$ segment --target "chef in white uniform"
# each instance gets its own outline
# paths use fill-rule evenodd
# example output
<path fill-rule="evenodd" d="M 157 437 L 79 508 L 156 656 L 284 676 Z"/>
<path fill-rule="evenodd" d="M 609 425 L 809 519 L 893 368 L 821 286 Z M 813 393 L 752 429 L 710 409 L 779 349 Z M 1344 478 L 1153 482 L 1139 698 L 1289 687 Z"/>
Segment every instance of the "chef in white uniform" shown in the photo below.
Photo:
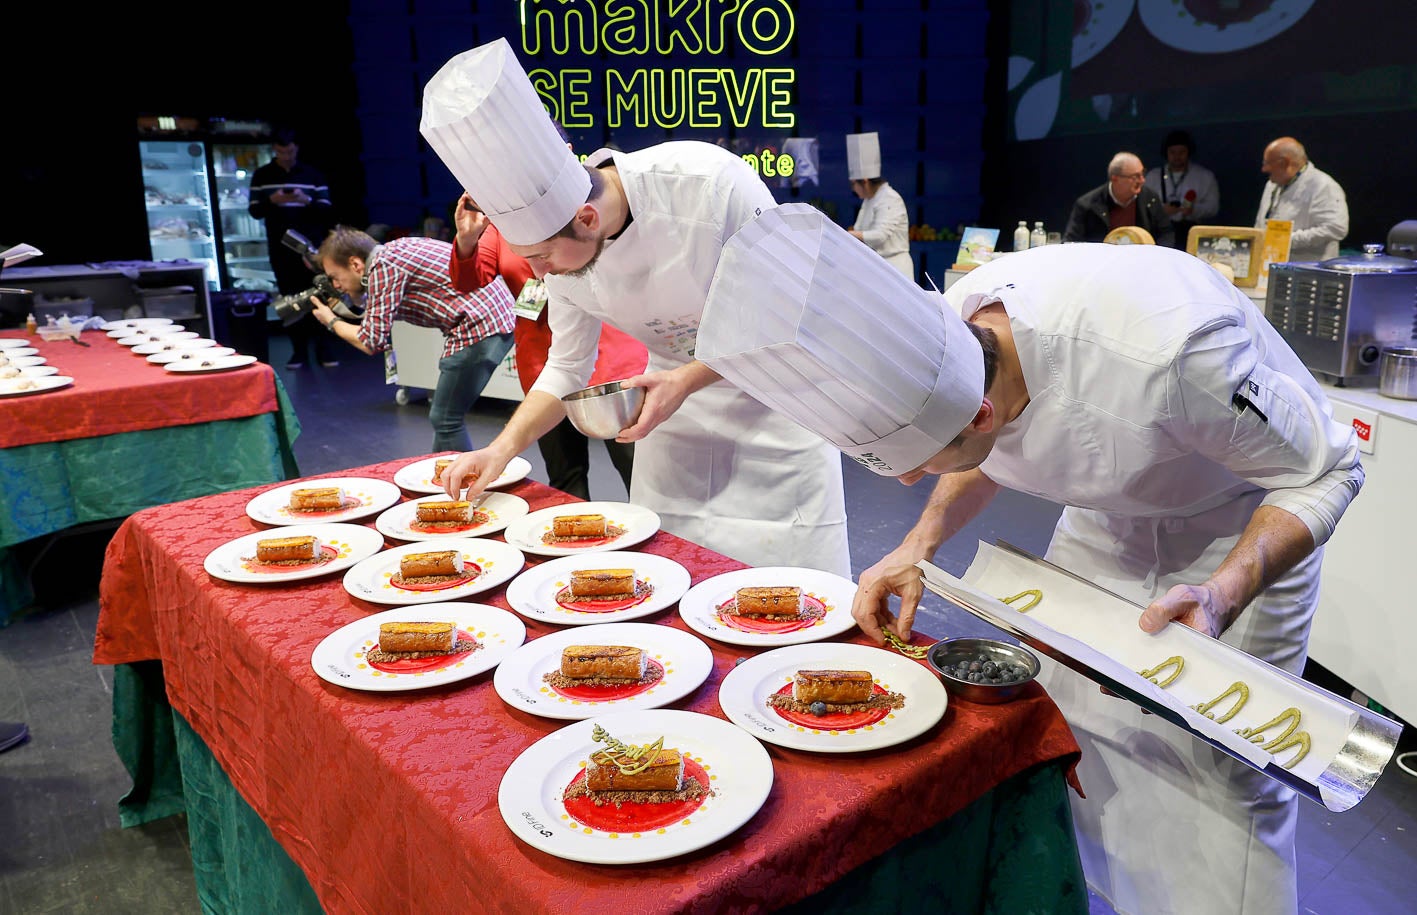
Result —
<path fill-rule="evenodd" d="M 1176 619 L 1298 675 L 1303 669 L 1323 545 L 1364 479 L 1354 432 L 1337 421 L 1311 375 L 1245 295 L 1200 260 L 1167 247 L 1081 244 L 1033 249 L 978 267 L 943 295 L 836 296 L 831 292 L 856 265 L 826 248 L 833 226 L 793 204 L 747 226 L 725 249 L 701 326 L 699 356 L 725 377 L 819 433 L 866 466 L 910 484 L 930 473 L 941 475 L 920 520 L 899 548 L 861 576 L 854 613 L 863 630 L 880 641 L 885 625 L 908 637 L 922 589 L 917 568 L 1006 486 L 1065 504 L 1046 558 L 1146 607 L 1138 625 L 1152 633 Z M 1078 773 L 1087 799 L 1072 799 L 1081 855 L 1089 883 L 1120 912 L 1294 912 L 1297 908 L 1294 865 L 1295 795 L 1290 789 L 1051 663 L 1044 684 L 1070 721 L 1083 751 Z M 735 295 L 793 259 L 814 263 L 801 283 L 770 283 L 752 303 L 758 325 L 745 333 Z M 899 621 L 887 609 L 891 593 L 900 597 Z M 843 403 L 872 420 L 841 416 Z"/>
<path fill-rule="evenodd" d="M 853 193 L 862 200 L 855 223 L 848 232 L 864 242 L 908 278 L 915 279 L 915 269 L 909 250 L 909 219 L 907 207 L 901 195 L 882 177 L 882 163 L 878 133 L 872 132 L 846 135 L 848 171 Z"/>
<path fill-rule="evenodd" d="M 638 422 L 622 431 L 619 441 L 638 441 L 629 501 L 657 512 L 664 529 L 751 565 L 808 567 L 850 576 L 840 455 L 821 439 L 768 409 L 694 359 L 699 318 L 722 245 L 743 224 L 776 205 L 766 186 L 741 158 L 711 144 L 681 140 L 630 153 L 599 150 L 581 165 L 562 142 L 508 43 L 501 39 L 455 57 L 436 74 L 425 90 L 422 133 L 512 247 L 546 281 L 552 344 L 545 369 L 499 435 L 487 447 L 458 456 L 443 477 L 450 495 L 466 482 L 472 499 L 516 456 L 566 415 L 560 397 L 586 386 L 593 371 L 601 323 L 609 323 L 645 343 L 650 355 L 646 372 L 625 382 L 647 390 Z"/>

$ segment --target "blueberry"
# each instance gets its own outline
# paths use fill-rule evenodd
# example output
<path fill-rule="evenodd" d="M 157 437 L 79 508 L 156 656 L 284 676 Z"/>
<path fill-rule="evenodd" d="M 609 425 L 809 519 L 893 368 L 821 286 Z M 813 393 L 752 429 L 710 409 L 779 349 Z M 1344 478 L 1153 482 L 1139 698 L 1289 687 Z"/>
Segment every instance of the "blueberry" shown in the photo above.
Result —
<path fill-rule="evenodd" d="M 987 661 L 982 666 L 982 670 L 986 675 L 995 676 L 999 671 L 999 665 L 992 661 Z"/>
<path fill-rule="evenodd" d="M 977 672 L 982 670 L 983 666 L 982 662 L 975 660 L 970 663 L 968 668 L 970 672 Z"/>
<path fill-rule="evenodd" d="M 810 704 L 809 711 L 816 716 L 824 716 L 827 712 L 827 708 L 825 702 L 821 701 L 817 701 Z"/>

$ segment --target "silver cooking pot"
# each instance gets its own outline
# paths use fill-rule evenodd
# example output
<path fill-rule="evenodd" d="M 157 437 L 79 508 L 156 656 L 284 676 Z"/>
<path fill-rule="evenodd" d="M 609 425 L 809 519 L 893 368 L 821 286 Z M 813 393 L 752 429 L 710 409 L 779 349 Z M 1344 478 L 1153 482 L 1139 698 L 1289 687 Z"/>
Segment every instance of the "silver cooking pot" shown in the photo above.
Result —
<path fill-rule="evenodd" d="M 1417 347 L 1387 347 L 1382 350 L 1380 359 L 1379 380 L 1379 394 L 1399 399 L 1417 400 Z"/>

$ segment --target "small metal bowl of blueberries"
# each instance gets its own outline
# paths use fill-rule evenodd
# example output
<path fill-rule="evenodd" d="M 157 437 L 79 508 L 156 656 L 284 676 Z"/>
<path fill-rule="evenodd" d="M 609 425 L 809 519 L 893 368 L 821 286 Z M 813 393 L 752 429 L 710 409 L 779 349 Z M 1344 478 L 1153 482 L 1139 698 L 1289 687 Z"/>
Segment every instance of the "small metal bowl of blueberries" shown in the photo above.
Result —
<path fill-rule="evenodd" d="M 1040 662 L 1032 652 L 1022 646 L 987 638 L 962 637 L 943 640 L 932 645 L 927 655 L 928 664 L 941 678 L 949 693 L 974 702 L 986 704 L 1001 704 L 1015 699 L 1040 672 Z"/>

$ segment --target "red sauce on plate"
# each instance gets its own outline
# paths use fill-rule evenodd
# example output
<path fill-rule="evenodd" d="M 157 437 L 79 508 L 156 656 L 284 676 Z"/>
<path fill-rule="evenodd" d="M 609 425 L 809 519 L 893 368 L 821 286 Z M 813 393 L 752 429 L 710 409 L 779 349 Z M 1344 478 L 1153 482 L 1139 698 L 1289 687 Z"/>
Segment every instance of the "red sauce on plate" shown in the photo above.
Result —
<path fill-rule="evenodd" d="M 772 711 L 792 724 L 817 730 L 836 731 L 851 730 L 874 724 L 885 719 L 891 712 L 889 708 L 875 709 L 861 712 L 839 713 L 829 713 L 821 716 L 800 713 L 786 709 L 772 707 Z M 787 683 L 784 687 L 776 691 L 775 695 L 792 696 L 793 684 Z M 886 691 L 877 684 L 873 684 L 873 693 L 883 695 Z"/>
<path fill-rule="evenodd" d="M 451 578 L 444 581 L 420 583 L 416 582 L 403 582 L 396 573 L 390 577 L 390 584 L 402 590 L 420 592 L 428 592 L 444 590 L 459 587 L 475 580 L 482 575 L 482 568 L 474 563 L 466 563 L 463 575 L 456 578 Z"/>
<path fill-rule="evenodd" d="M 261 563 L 251 560 L 243 560 L 243 567 L 246 571 L 257 574 L 281 575 L 304 570 L 326 564 L 338 557 L 338 549 L 332 546 L 321 544 L 321 550 L 324 558 L 305 562 L 277 565 Z"/>
<path fill-rule="evenodd" d="M 608 613 L 630 608 L 646 601 L 654 590 L 641 580 L 635 579 L 636 596 L 622 600 L 597 600 L 574 601 L 567 599 L 570 593 L 570 585 L 556 592 L 555 600 L 558 606 L 574 612 L 593 613 Z"/>
<path fill-rule="evenodd" d="M 799 618 L 782 620 L 759 617 L 740 616 L 732 612 L 735 606 L 735 599 L 731 598 L 716 607 L 716 613 L 720 621 L 730 628 L 744 632 L 766 634 L 778 634 L 794 632 L 811 627 L 820 621 L 825 615 L 827 608 L 821 600 L 805 593 L 802 598 L 802 610 Z"/>
<path fill-rule="evenodd" d="M 469 656 L 472 652 L 465 651 L 438 656 L 378 663 L 366 660 L 370 667 L 386 673 L 403 674 L 442 669 L 453 665 Z M 460 640 L 476 641 L 472 635 L 460 629 L 456 630 L 455 641 Z"/>
<path fill-rule="evenodd" d="M 657 670 L 661 675 L 645 682 L 597 686 L 550 687 L 556 694 L 571 699 L 587 701 L 608 701 L 627 698 L 646 692 L 663 680 L 663 665 L 651 658 L 647 660 L 646 675 L 652 670 Z"/>
<path fill-rule="evenodd" d="M 692 800 L 667 802 L 655 804 L 639 803 L 623 803 L 618 807 L 612 803 L 597 806 L 589 797 L 578 797 L 565 800 L 564 805 L 569 816 L 579 824 L 601 832 L 622 833 L 633 833 L 650 831 L 671 825 L 688 817 L 703 804 L 706 796 Z M 685 758 L 685 779 L 693 778 L 706 788 L 709 784 L 709 777 L 701 765 L 694 760 Z M 572 786 L 585 778 L 586 773 L 583 767 L 566 787 Z"/>

